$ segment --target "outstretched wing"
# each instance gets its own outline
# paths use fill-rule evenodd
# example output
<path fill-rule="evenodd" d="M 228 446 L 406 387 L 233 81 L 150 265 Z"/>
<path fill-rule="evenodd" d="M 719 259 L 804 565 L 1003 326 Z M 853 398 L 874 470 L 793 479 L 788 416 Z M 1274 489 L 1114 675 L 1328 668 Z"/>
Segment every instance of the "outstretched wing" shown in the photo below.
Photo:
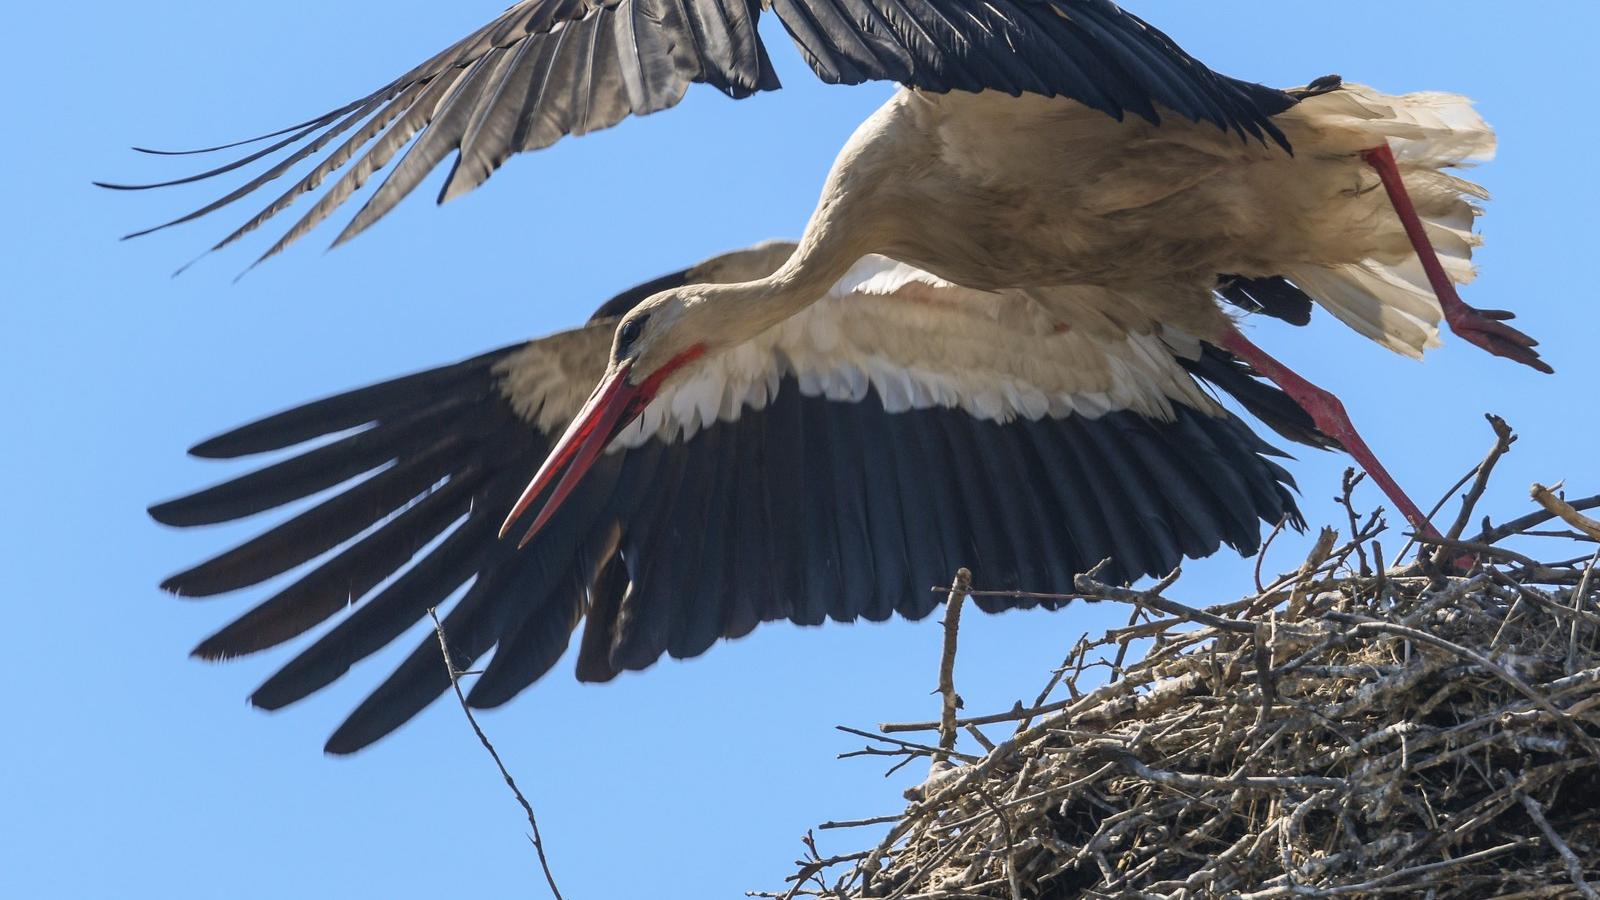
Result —
<path fill-rule="evenodd" d="M 752 0 L 522 0 L 490 23 L 383 87 L 315 118 L 253 140 L 188 153 L 233 149 L 265 140 L 265 146 L 198 174 L 155 184 L 102 186 L 134 190 L 198 181 L 266 160 L 268 167 L 213 202 L 141 234 L 192 220 L 248 197 L 308 158 L 318 160 L 311 170 L 211 248 L 218 249 L 247 234 L 341 172 L 301 218 L 261 256 L 265 260 L 318 225 L 414 139 L 408 151 L 333 243 L 349 240 L 383 216 L 451 154 L 456 158 L 440 202 L 475 188 L 513 153 L 540 149 L 569 134 L 582 134 L 675 105 L 692 82 L 708 83 L 735 99 L 780 86 L 755 27 L 762 6 Z M 1129 112 L 1158 122 L 1161 108 L 1258 138 L 1284 140 L 1269 118 L 1297 101 L 1286 93 L 1216 75 L 1163 34 L 1106 0 L 775 0 L 771 5 L 821 79 L 839 84 L 884 79 L 930 91 L 984 90 L 1066 96 L 1120 118 Z"/>
<path fill-rule="evenodd" d="M 136 185 L 101 183 L 106 188 L 137 190 L 186 183 L 222 175 L 259 160 L 272 160 L 270 167 L 208 205 L 132 237 L 192 220 L 255 193 L 305 159 L 318 158 L 316 166 L 211 249 L 219 249 L 247 234 L 343 169 L 342 175 L 260 259 L 273 256 L 320 223 L 415 138 L 397 166 L 333 243 L 349 240 L 388 212 L 446 157 L 456 153 L 454 168 L 439 197 L 440 202 L 475 188 L 513 153 L 543 148 L 564 137 L 611 127 L 627 116 L 651 113 L 678 104 L 690 82 L 707 82 L 735 99 L 780 86 L 755 29 L 759 6 L 743 0 L 522 0 L 485 26 L 377 90 L 312 119 L 254 139 L 182 154 L 227 150 L 262 141 L 272 143 L 222 165 L 175 181 Z"/>
<path fill-rule="evenodd" d="M 557 418 L 575 413 L 590 378 L 599 378 L 610 339 L 610 324 L 601 324 L 493 352 L 468 361 L 343 394 L 261 420 L 198 445 L 192 453 L 207 458 L 232 458 L 305 444 L 354 427 L 357 431 L 206 490 L 151 507 L 152 518 L 169 525 L 192 526 L 245 518 L 344 484 L 337 493 L 239 546 L 165 580 L 162 587 L 183 596 L 210 596 L 255 585 L 292 570 L 299 577 L 196 646 L 194 655 L 209 659 L 229 658 L 274 647 L 335 619 L 335 624 L 251 695 L 253 704 L 278 709 L 327 685 L 469 584 L 455 609 L 516 610 L 521 604 L 569 610 L 575 623 L 585 587 L 540 547 L 518 554 L 512 542 L 496 540 L 496 532 L 532 467 L 541 463 L 555 436 L 527 415 L 531 409 Z M 426 695 L 416 699 L 388 698 L 383 732 L 396 727 L 447 685 L 417 666 Z M 566 631 L 521 651 L 552 665 L 566 647 Z M 571 361 L 599 361 L 572 371 Z M 576 520 L 593 510 L 574 510 Z"/>
<path fill-rule="evenodd" d="M 197 446 L 199 456 L 231 458 L 310 444 L 302 454 L 151 510 L 159 521 L 185 526 L 244 518 L 343 484 L 331 497 L 246 543 L 165 582 L 176 593 L 204 596 L 240 589 L 293 570 L 301 577 L 198 646 L 197 655 L 217 659 L 258 651 L 326 625 L 318 638 L 252 694 L 254 704 L 277 709 L 327 685 L 463 589 L 442 623 L 459 666 L 493 653 L 468 696 L 479 707 L 502 704 L 551 669 L 583 622 L 576 674 L 591 682 L 649 666 L 663 654 L 690 658 L 763 622 L 925 616 L 939 599 L 927 589 L 964 564 L 990 586 L 1069 592 L 1073 575 L 1109 556 L 1112 579 L 1167 572 L 1185 556 L 1204 556 L 1224 544 L 1252 553 L 1263 521 L 1297 520 L 1287 474 L 1267 457 L 1274 451 L 1208 399 L 1185 365 L 1230 391 L 1255 381 L 1181 336 L 1131 333 L 1110 341 L 1065 330 L 1026 297 L 967 291 L 895 262 L 869 257 L 810 311 L 748 343 L 710 359 L 660 396 L 588 474 L 534 541 L 521 551 L 495 532 L 526 481 L 601 375 L 610 341 L 610 320 L 283 412 Z M 353 752 L 394 730 L 449 687 L 431 634 L 349 717 L 327 742 L 330 752 Z M 685 275 L 743 279 L 783 258 L 787 245 L 769 245 L 686 270 Z M 984 599 L 991 610 L 1028 602 Z M 1274 415 L 1270 396 L 1251 407 Z"/>

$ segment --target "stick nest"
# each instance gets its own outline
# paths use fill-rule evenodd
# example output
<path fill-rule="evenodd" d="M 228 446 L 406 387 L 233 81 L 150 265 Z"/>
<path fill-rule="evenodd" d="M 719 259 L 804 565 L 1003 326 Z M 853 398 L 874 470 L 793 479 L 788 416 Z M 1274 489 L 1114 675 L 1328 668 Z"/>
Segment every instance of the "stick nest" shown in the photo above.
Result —
<path fill-rule="evenodd" d="M 1576 509 L 1600 505 L 1600 497 L 1568 504 L 1546 491 L 1545 510 L 1461 541 L 1467 507 L 1448 534 L 1409 566 L 1384 568 L 1374 516 L 1343 545 L 1327 530 L 1305 565 L 1243 600 L 1200 611 L 1164 597 L 1176 574 L 1146 592 L 1114 587 L 1081 575 L 1074 596 L 1129 604 L 1131 625 L 1079 643 L 1031 707 L 958 721 L 948 701 L 944 721 L 843 730 L 872 739 L 862 755 L 932 758 L 931 774 L 901 814 L 823 828 L 890 827 L 873 849 L 823 858 L 812 839 L 784 890 L 754 896 L 851 898 L 1284 897 L 1596 897 L 1600 868 L 1600 609 L 1590 591 L 1593 547 L 1576 559 L 1548 564 L 1500 546 L 1508 540 L 1571 553 L 1592 537 Z M 974 754 L 955 752 L 956 727 L 973 737 Z M 957 611 L 947 620 L 946 655 L 953 653 Z M 1533 531 L 1558 516 L 1574 531 Z M 1476 473 L 1475 502 L 1497 452 Z M 936 747 L 898 736 L 921 730 Z M 1003 741 L 982 732 L 1009 729 Z"/>

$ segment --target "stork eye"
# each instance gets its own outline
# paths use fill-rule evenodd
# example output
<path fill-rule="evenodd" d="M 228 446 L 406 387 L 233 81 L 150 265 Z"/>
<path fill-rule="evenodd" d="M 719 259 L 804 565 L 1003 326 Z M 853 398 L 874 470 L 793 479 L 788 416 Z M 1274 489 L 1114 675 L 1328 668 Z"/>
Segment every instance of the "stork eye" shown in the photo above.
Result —
<path fill-rule="evenodd" d="M 642 316 L 625 321 L 620 327 L 617 338 L 617 353 L 619 357 L 627 352 L 640 335 L 647 317 Z"/>

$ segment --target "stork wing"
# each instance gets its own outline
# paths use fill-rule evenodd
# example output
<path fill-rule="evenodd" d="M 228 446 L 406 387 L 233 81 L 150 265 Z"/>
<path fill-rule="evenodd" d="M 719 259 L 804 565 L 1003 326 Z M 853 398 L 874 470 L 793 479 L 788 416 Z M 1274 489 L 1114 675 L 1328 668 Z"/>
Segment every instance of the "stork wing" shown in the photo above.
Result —
<path fill-rule="evenodd" d="M 336 617 L 338 622 L 258 689 L 250 700 L 261 708 L 278 709 L 331 683 L 356 662 L 388 644 L 464 585 L 471 584 L 456 605 L 453 622 L 472 609 L 506 616 L 528 606 L 567 625 L 517 649 L 530 664 L 548 666 L 561 656 L 584 599 L 586 583 L 549 542 L 521 554 L 495 534 L 530 469 L 540 464 L 554 439 L 550 429 L 529 420 L 528 409 L 571 415 L 603 368 L 612 328 L 605 323 L 501 350 L 471 360 L 333 397 L 262 420 L 196 446 L 195 456 L 230 458 L 292 446 L 354 427 L 362 430 L 198 493 L 151 507 L 151 516 L 168 525 L 192 526 L 243 518 L 344 484 L 335 494 L 211 560 L 168 578 L 162 587 L 181 595 L 207 596 L 244 588 L 292 571 L 297 578 L 194 648 L 195 656 L 215 660 L 261 651 L 292 639 Z M 390 716 L 377 734 L 396 728 L 448 685 L 442 673 L 411 663 L 413 699 L 389 697 L 383 707 Z M 565 535 L 581 530 L 596 510 L 575 508 Z M 589 368 L 567 369 L 571 360 L 583 360 Z"/>
<path fill-rule="evenodd" d="M 485 26 L 372 93 L 309 120 L 254 139 L 187 153 L 206 153 L 276 138 L 264 148 L 193 176 L 155 184 L 101 184 L 114 189 L 146 189 L 207 179 L 262 159 L 274 160 L 270 167 L 212 203 L 135 236 L 195 219 L 252 194 L 304 159 L 320 157 L 312 170 L 210 249 L 220 249 L 260 226 L 341 169 L 346 171 L 257 262 L 277 253 L 320 223 L 413 139 L 417 139 L 382 185 L 333 242 L 349 240 L 387 213 L 448 155 L 456 153 L 455 165 L 440 195 L 440 203 L 474 188 L 513 153 L 543 148 L 566 136 L 612 127 L 630 114 L 645 115 L 677 104 L 690 82 L 707 82 L 735 99 L 780 86 L 755 29 L 758 6 L 743 0 L 522 0 Z"/>
<path fill-rule="evenodd" d="M 1275 416 L 1274 389 L 1258 384 L 1224 354 L 1178 336 L 1066 330 L 1029 297 L 968 291 L 882 258 L 868 258 L 813 309 L 747 344 L 710 358 L 656 400 L 581 482 L 536 539 L 520 552 L 494 533 L 522 487 L 600 376 L 609 348 L 611 320 L 310 404 L 203 442 L 194 453 L 223 459 L 277 450 L 360 429 L 208 490 L 151 508 L 159 521 L 185 527 L 246 517 L 342 485 L 331 497 L 236 548 L 166 581 L 167 589 L 192 596 L 234 591 L 295 570 L 299 578 L 199 645 L 196 655 L 219 659 L 262 650 L 336 621 L 251 696 L 256 705 L 278 709 L 332 682 L 466 586 L 442 623 L 459 666 L 493 653 L 468 698 L 479 707 L 504 703 L 555 665 L 580 621 L 585 622 L 576 673 L 591 682 L 649 666 L 664 653 L 689 658 L 772 619 L 799 623 L 927 615 L 938 599 L 927 589 L 965 564 L 985 587 L 1069 592 L 1073 575 L 1109 556 L 1111 579 L 1168 571 L 1184 556 L 1203 556 L 1226 544 L 1248 554 L 1258 546 L 1260 522 L 1297 518 L 1286 473 L 1265 456 L 1274 452 L 1199 389 L 1185 365 L 1229 391 L 1256 388 L 1252 408 Z M 450 686 L 431 634 L 329 738 L 330 752 L 353 752 L 394 730 Z M 745 278 L 783 258 L 784 244 L 686 269 L 683 277 Z M 990 611 L 1031 601 L 983 599 Z"/>
<path fill-rule="evenodd" d="M 247 141 L 185 153 L 225 150 L 270 140 L 263 148 L 192 176 L 154 184 L 101 184 L 128 191 L 191 182 L 228 173 L 262 159 L 270 166 L 212 203 L 131 237 L 198 218 L 252 194 L 306 159 L 318 160 L 310 171 L 210 249 L 220 249 L 252 231 L 344 169 L 307 212 L 256 261 L 275 255 L 321 222 L 415 138 L 414 144 L 333 243 L 345 242 L 381 218 L 453 152 L 455 163 L 438 199 L 442 202 L 476 187 L 513 153 L 540 149 L 562 138 L 613 126 L 630 114 L 644 115 L 675 105 L 692 82 L 708 83 L 735 99 L 780 86 L 755 27 L 762 6 L 751 0 L 522 0 L 485 26 L 371 94 L 288 128 Z M 776 0 L 771 5 L 821 79 L 838 84 L 887 79 L 930 91 L 984 90 L 1066 96 L 1120 118 L 1129 111 L 1157 122 L 1160 107 L 1246 135 L 1284 140 L 1268 118 L 1296 102 L 1289 94 L 1216 75 L 1155 29 L 1106 0 Z"/>

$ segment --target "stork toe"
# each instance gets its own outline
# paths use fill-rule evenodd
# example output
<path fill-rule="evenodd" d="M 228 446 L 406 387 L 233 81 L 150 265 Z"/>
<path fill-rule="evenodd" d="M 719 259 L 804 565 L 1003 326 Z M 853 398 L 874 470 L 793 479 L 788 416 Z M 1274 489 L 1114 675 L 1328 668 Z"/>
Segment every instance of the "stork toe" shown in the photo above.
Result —
<path fill-rule="evenodd" d="M 1482 310 L 1462 304 L 1447 311 L 1446 319 L 1452 331 L 1459 336 L 1494 355 L 1510 359 L 1547 374 L 1553 374 L 1554 369 L 1542 359 L 1535 349 L 1540 342 L 1522 331 L 1505 324 L 1505 320 L 1513 318 L 1515 314 L 1502 310 Z"/>

